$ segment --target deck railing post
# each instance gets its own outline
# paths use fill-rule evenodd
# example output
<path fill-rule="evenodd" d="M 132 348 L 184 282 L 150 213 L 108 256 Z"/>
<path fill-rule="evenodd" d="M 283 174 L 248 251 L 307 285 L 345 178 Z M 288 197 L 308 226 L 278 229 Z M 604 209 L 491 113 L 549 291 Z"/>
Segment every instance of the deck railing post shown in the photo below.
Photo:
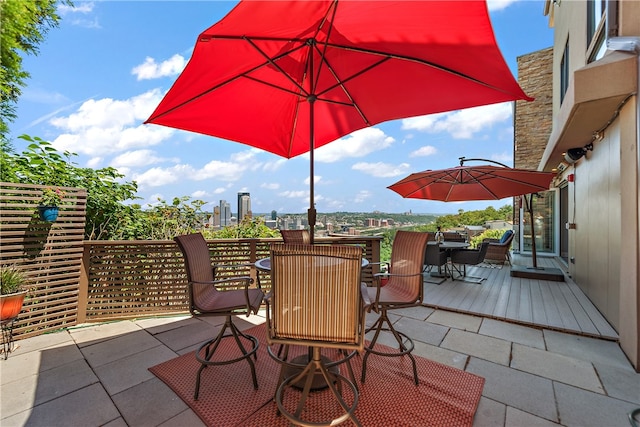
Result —
<path fill-rule="evenodd" d="M 91 246 L 90 242 L 84 241 L 83 244 L 83 252 L 80 271 L 77 308 L 77 323 L 81 324 L 86 322 L 87 309 L 88 303 L 89 275 L 90 267 L 90 250 Z"/>

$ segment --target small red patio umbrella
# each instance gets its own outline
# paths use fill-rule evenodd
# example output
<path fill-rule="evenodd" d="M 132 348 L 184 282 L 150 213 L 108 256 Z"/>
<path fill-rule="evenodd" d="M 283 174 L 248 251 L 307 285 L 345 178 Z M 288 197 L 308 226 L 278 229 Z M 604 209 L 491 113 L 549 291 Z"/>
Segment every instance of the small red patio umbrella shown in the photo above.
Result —
<path fill-rule="evenodd" d="M 310 151 L 310 197 L 309 220 L 312 237 L 315 220 L 313 177 L 313 150 L 356 130 L 389 120 L 515 100 L 530 100 L 515 81 L 498 48 L 484 0 L 458 1 L 370 1 L 320 0 L 316 1 L 242 1 L 223 19 L 200 34 L 188 65 L 146 122 L 210 135 L 246 144 L 288 158 Z"/>
<path fill-rule="evenodd" d="M 527 210 L 530 216 L 532 235 L 532 255 L 533 267 L 537 269 L 537 263 L 533 217 L 533 195 L 539 192 L 548 190 L 555 173 L 512 168 L 498 162 L 484 159 L 468 159 L 460 157 L 460 166 L 447 169 L 437 170 L 428 170 L 412 174 L 387 187 L 405 198 L 410 198 L 436 200 L 448 202 L 453 201 L 496 200 L 516 196 L 524 196 Z M 497 165 L 465 166 L 463 162 L 476 160 L 494 163 Z"/>

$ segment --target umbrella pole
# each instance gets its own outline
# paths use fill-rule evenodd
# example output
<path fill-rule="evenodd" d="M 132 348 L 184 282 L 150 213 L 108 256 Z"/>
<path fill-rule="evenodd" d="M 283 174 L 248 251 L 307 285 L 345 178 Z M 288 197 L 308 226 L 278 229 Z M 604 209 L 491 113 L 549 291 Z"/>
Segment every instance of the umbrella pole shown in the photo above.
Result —
<path fill-rule="evenodd" d="M 310 112 L 310 206 L 308 210 L 308 217 L 310 236 L 310 243 L 314 245 L 314 239 L 316 219 L 316 212 L 314 200 L 314 148 L 315 144 L 314 139 L 314 108 L 316 97 L 312 95 L 308 97 Z"/>

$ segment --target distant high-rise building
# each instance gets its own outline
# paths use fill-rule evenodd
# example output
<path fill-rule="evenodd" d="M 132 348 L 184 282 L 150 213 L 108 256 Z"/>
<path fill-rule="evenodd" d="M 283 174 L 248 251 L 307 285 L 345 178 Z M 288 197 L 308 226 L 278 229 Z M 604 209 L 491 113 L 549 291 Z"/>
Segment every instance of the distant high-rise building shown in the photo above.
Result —
<path fill-rule="evenodd" d="M 219 228 L 221 223 L 220 208 L 220 206 L 214 206 L 213 211 L 213 222 L 212 226 L 215 228 Z"/>
<path fill-rule="evenodd" d="M 250 193 L 246 192 L 238 192 L 238 211 L 237 218 L 238 222 L 241 222 L 245 216 L 249 215 L 251 211 Z"/>
<path fill-rule="evenodd" d="M 276 229 L 277 227 L 277 220 L 273 220 L 269 219 L 265 221 L 265 224 L 268 228 L 272 229 Z"/>
<path fill-rule="evenodd" d="M 277 212 L 274 210 L 272 210 L 271 213 L 271 220 L 277 220 Z"/>
<path fill-rule="evenodd" d="M 231 225 L 231 217 L 232 217 L 230 205 L 226 200 L 220 200 L 220 226 L 223 227 Z"/>

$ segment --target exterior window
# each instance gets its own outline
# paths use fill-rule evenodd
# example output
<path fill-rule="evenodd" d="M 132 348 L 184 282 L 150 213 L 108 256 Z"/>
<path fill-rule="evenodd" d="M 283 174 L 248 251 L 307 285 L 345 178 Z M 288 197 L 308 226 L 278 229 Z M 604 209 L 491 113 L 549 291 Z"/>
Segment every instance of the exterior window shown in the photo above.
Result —
<path fill-rule="evenodd" d="M 560 65 L 560 102 L 562 105 L 569 83 L 569 41 L 567 40 Z"/>
<path fill-rule="evenodd" d="M 606 0 L 588 0 L 587 11 L 587 45 L 591 44 L 597 31 L 600 26 L 601 21 L 605 20 Z"/>
<path fill-rule="evenodd" d="M 607 10 L 608 5 L 606 0 L 588 0 L 587 5 L 587 36 L 588 58 L 589 63 L 602 58 L 606 50 L 606 42 Z"/>

